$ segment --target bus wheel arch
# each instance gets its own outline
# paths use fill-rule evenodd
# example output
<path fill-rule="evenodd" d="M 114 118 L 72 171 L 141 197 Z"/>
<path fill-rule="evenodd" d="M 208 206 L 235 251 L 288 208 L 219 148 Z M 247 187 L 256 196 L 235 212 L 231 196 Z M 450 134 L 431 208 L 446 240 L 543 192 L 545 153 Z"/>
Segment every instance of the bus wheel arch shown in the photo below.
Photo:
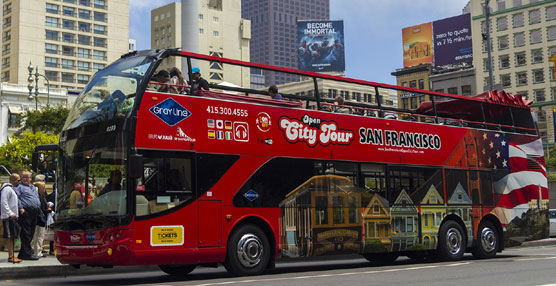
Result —
<path fill-rule="evenodd" d="M 503 246 L 503 234 L 502 227 L 500 223 L 496 217 L 492 215 L 486 215 L 481 221 L 477 229 L 476 238 L 474 241 L 472 249 L 472 253 L 475 258 L 480 259 L 492 258 L 496 256 L 496 253 L 502 250 Z"/>
<path fill-rule="evenodd" d="M 276 242 L 273 231 L 266 221 L 257 217 L 246 217 L 237 222 L 232 228 L 229 233 L 227 244 L 227 249 L 226 258 L 224 265 L 230 273 L 240 276 L 257 275 L 269 268 L 273 268 L 274 264 L 276 246 Z M 240 250 L 245 247 L 249 248 L 253 255 L 251 256 L 247 249 Z M 262 254 L 258 257 L 257 251 L 262 250 Z"/>

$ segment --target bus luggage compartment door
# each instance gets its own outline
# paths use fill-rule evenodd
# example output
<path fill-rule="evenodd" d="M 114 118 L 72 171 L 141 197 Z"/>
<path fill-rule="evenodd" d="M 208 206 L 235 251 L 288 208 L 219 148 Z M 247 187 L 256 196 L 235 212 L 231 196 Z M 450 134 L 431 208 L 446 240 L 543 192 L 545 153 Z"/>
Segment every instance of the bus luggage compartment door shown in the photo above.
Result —
<path fill-rule="evenodd" d="M 221 246 L 221 200 L 200 200 L 198 203 L 198 247 L 216 247 Z"/>

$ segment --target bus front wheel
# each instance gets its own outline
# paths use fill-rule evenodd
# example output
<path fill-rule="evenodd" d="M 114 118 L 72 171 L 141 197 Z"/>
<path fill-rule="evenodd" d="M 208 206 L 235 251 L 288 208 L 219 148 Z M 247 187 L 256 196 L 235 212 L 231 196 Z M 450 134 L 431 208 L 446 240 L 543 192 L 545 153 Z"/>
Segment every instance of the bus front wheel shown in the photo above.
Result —
<path fill-rule="evenodd" d="M 270 259 L 271 251 L 268 239 L 265 233 L 258 227 L 252 224 L 246 224 L 233 231 L 228 241 L 227 250 L 227 256 L 225 264 L 226 269 L 231 273 L 238 276 L 257 275 L 262 273 L 267 267 Z"/>
<path fill-rule="evenodd" d="M 159 268 L 164 272 L 170 275 L 175 276 L 184 276 L 188 274 L 193 271 L 196 267 L 197 265 L 192 264 L 194 265 L 159 265 Z"/>
<path fill-rule="evenodd" d="M 459 260 L 463 257 L 465 250 L 465 236 L 462 228 L 457 222 L 449 220 L 442 224 L 439 230 L 438 235 L 438 245 L 437 252 L 440 259 L 444 261 L 454 261 Z"/>
<path fill-rule="evenodd" d="M 479 226 L 477 235 L 477 239 L 473 248 L 472 251 L 473 256 L 478 259 L 482 259 L 491 258 L 495 257 L 498 249 L 499 238 L 496 229 L 492 223 L 488 221 L 483 221 Z"/>

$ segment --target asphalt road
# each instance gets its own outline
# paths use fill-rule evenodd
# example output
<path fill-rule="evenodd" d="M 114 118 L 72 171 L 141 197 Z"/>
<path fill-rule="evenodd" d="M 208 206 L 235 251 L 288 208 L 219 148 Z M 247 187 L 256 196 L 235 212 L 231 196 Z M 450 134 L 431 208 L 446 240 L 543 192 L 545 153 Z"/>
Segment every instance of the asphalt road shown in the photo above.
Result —
<path fill-rule="evenodd" d="M 461 262 L 418 262 L 402 257 L 390 266 L 379 266 L 358 258 L 338 260 L 307 262 L 279 262 L 276 269 L 269 274 L 251 277 L 231 277 L 222 266 L 216 269 L 206 268 L 199 268 L 184 278 L 171 277 L 160 271 L 133 273 L 60 277 L 20 280 L 0 280 L 2 285 L 107 285 L 154 285 L 158 286 L 175 285 L 235 285 L 239 286 L 264 285 L 367 285 L 466 285 L 487 285 L 491 286 L 504 285 L 556 285 L 556 246 L 546 246 L 509 249 L 493 259 L 485 260 L 476 260 L 470 255 L 466 255 Z"/>

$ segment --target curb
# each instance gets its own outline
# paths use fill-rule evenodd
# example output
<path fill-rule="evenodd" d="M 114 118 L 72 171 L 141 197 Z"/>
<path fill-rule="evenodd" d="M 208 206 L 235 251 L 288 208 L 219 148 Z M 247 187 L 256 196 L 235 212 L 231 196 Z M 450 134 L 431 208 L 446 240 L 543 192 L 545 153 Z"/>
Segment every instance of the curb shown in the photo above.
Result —
<path fill-rule="evenodd" d="M 543 246 L 556 245 L 556 238 L 547 238 L 549 239 L 545 239 L 533 241 L 523 242 L 521 246 L 519 247 L 532 247 Z"/>
<path fill-rule="evenodd" d="M 49 277 L 64 277 L 80 275 L 110 274 L 117 273 L 143 272 L 154 271 L 161 271 L 157 266 L 150 265 L 138 266 L 116 266 L 112 268 L 82 266 L 81 268 L 77 269 L 70 265 L 61 265 L 37 265 L 18 267 L 5 267 L 0 269 L 0 276 L 3 279 L 20 279 L 24 278 L 28 279 L 32 278 Z"/>

